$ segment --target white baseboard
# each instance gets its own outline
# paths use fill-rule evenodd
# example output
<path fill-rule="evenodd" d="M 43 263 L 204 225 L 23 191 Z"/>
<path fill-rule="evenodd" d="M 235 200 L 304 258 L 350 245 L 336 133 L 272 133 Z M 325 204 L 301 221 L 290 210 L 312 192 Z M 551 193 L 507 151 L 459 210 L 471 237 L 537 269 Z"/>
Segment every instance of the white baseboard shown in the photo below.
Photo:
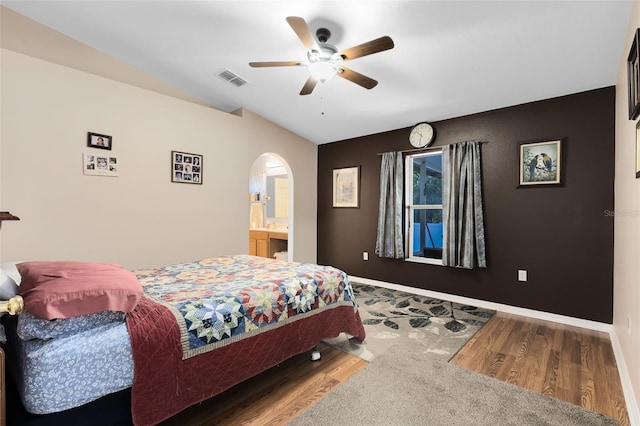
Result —
<path fill-rule="evenodd" d="M 634 394 L 629 375 L 619 342 L 611 324 L 587 320 L 540 311 L 481 300 L 411 287 L 404 285 L 380 281 L 354 276 L 349 276 L 352 282 L 386 288 L 429 297 L 446 300 L 454 302 L 517 315 L 579 327 L 592 330 L 605 332 L 609 334 L 621 381 L 631 425 L 640 426 L 640 412 Z"/>
<path fill-rule="evenodd" d="M 622 385 L 625 398 L 625 401 L 631 425 L 634 426 L 640 426 L 640 410 L 636 402 L 636 399 L 630 379 L 628 370 L 622 353 L 622 349 L 616 333 L 613 330 L 610 334 L 612 345 Z"/>
<path fill-rule="evenodd" d="M 359 277 L 353 276 L 349 276 L 350 280 L 354 282 L 402 291 L 434 298 L 442 299 L 458 303 L 519 315 L 588 329 L 610 333 L 613 325 L 604 323 L 555 314 L 546 312 L 523 308 L 455 295 L 417 288 Z"/>

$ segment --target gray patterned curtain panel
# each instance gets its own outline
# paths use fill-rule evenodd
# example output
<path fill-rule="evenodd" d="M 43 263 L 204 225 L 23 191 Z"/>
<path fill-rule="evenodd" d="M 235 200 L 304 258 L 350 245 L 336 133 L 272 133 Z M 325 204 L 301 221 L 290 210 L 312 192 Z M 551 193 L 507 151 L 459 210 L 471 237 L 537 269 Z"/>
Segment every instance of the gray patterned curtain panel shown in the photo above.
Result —
<path fill-rule="evenodd" d="M 380 182 L 380 196 L 376 246 L 375 253 L 380 257 L 401 259 L 404 258 L 404 248 L 402 214 L 403 181 L 404 177 L 403 168 L 403 157 L 401 152 L 387 152 L 382 155 Z"/>
<path fill-rule="evenodd" d="M 480 141 L 469 141 L 444 146 L 442 166 L 443 172 L 443 218 L 445 229 L 443 243 L 443 265 L 447 266 L 471 269 L 475 267 L 486 268 L 485 238 L 481 186 L 481 174 Z"/>

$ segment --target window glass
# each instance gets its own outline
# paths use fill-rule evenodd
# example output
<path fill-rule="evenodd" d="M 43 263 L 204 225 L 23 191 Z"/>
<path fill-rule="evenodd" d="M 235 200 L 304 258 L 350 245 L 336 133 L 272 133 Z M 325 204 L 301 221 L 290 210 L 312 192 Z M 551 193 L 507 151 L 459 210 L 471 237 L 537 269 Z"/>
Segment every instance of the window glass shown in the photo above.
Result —
<path fill-rule="evenodd" d="M 413 205 L 442 204 L 442 156 L 439 152 L 438 155 L 419 156 L 421 157 L 414 156 L 412 160 L 413 166 L 413 183 Z"/>
<path fill-rule="evenodd" d="M 413 256 L 422 257 L 430 257 L 440 259 L 442 258 L 443 227 L 442 218 L 442 209 L 420 209 L 416 208 L 413 212 L 413 239 L 412 252 Z"/>
<path fill-rule="evenodd" d="M 428 263 L 441 264 L 443 237 L 444 230 L 442 216 L 442 151 L 433 151 L 425 153 L 410 155 L 406 157 L 405 175 L 407 194 L 411 194 L 411 198 L 407 200 L 408 213 L 405 239 L 408 243 L 407 260 Z"/>

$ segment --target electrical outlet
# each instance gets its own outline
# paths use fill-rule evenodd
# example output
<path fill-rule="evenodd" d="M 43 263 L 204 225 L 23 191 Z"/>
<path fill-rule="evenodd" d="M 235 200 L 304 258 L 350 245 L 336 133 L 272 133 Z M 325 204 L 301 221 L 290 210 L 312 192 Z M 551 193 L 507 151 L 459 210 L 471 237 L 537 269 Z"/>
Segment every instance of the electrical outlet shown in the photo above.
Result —
<path fill-rule="evenodd" d="M 525 282 L 527 281 L 527 271 L 525 270 L 518 270 L 518 281 Z"/>
<path fill-rule="evenodd" d="M 363 255 L 363 259 L 364 261 L 368 261 L 369 259 L 369 257 L 368 252 L 364 251 L 362 257 Z"/>

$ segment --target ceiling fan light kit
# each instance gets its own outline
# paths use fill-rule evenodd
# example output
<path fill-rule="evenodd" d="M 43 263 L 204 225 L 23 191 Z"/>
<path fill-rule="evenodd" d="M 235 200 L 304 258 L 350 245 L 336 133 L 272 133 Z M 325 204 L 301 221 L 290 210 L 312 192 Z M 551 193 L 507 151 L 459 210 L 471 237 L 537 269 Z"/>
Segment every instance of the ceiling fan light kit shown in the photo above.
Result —
<path fill-rule="evenodd" d="M 315 62 L 311 62 L 308 67 L 310 74 L 317 80 L 321 83 L 331 80 L 339 71 L 335 64 L 329 61 L 319 61 Z"/>
<path fill-rule="evenodd" d="M 377 85 L 378 81 L 343 66 L 343 62 L 394 48 L 394 44 L 391 38 L 386 36 L 340 51 L 334 46 L 328 43 L 331 33 L 327 28 L 319 28 L 316 32 L 317 43 L 304 19 L 297 17 L 287 17 L 286 20 L 307 49 L 307 61 L 287 61 L 249 62 L 250 67 L 306 66 L 310 74 L 299 95 L 308 95 L 313 91 L 318 82 L 324 83 L 330 80 L 336 75 L 346 79 L 367 89 L 371 89 Z"/>

